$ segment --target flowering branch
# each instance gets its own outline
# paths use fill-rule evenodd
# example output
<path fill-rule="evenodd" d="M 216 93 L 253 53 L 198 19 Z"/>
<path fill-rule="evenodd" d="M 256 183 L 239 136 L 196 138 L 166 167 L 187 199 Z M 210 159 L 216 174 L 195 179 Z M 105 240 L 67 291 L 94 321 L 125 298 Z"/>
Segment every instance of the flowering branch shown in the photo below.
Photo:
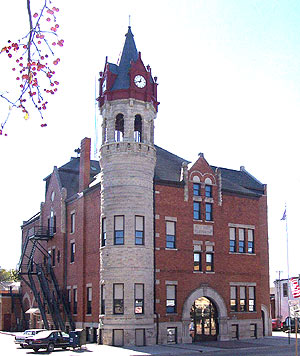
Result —
<path fill-rule="evenodd" d="M 15 60 L 12 66 L 12 71 L 16 72 L 16 80 L 19 84 L 17 94 L 11 94 L 8 92 L 0 93 L 0 98 L 6 100 L 10 105 L 10 109 L 6 118 L 1 124 L 0 131 L 0 135 L 3 135 L 3 130 L 12 109 L 16 108 L 22 111 L 26 120 L 29 118 L 29 113 L 32 109 L 36 109 L 39 113 L 41 119 L 44 119 L 44 112 L 47 108 L 48 103 L 47 99 L 49 95 L 53 95 L 57 92 L 59 83 L 55 78 L 55 72 L 52 68 L 60 63 L 60 58 L 55 58 L 55 50 L 56 46 L 63 47 L 64 40 L 58 38 L 57 32 L 59 28 L 57 21 L 56 15 L 60 10 L 56 7 L 52 6 L 52 0 L 43 0 L 43 4 L 42 9 L 32 15 L 31 0 L 26 0 L 29 23 L 29 31 L 26 36 L 16 42 L 8 41 L 7 45 L 3 47 L 0 53 L 7 54 L 8 58 Z M 40 126 L 48 126 L 45 122 Z M 54 60 L 49 58 L 54 57 Z"/>

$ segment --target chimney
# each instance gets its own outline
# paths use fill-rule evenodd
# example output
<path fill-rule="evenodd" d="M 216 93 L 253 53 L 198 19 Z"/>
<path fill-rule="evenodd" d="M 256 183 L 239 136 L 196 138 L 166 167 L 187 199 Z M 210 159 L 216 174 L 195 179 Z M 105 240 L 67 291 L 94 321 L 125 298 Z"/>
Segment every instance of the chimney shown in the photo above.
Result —
<path fill-rule="evenodd" d="M 79 192 L 81 192 L 86 189 L 88 188 L 90 181 L 90 161 L 91 143 L 91 139 L 86 137 L 81 141 L 80 156 L 80 162 L 79 183 Z"/>

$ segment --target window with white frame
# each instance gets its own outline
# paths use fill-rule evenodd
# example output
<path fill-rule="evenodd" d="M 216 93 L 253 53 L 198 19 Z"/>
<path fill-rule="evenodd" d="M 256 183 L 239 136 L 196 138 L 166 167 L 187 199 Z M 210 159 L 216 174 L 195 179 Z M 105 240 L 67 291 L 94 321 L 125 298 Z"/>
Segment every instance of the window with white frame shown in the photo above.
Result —
<path fill-rule="evenodd" d="M 247 311 L 247 307 L 246 292 L 246 286 L 240 286 L 240 312 L 245 312 Z"/>
<path fill-rule="evenodd" d="M 166 285 L 166 313 L 176 313 L 176 285 Z"/>
<path fill-rule="evenodd" d="M 70 246 L 70 263 L 73 263 L 75 260 L 75 242 L 73 241 L 71 241 Z"/>
<path fill-rule="evenodd" d="M 106 244 L 106 219 L 104 216 L 102 219 L 102 224 L 101 239 L 101 245 L 103 248 Z"/>
<path fill-rule="evenodd" d="M 236 244 L 236 228 L 232 227 L 231 226 L 229 230 L 230 238 L 230 247 L 229 251 L 232 252 L 236 252 L 237 247 Z"/>
<path fill-rule="evenodd" d="M 124 245 L 124 216 L 120 215 L 121 216 L 114 216 L 114 245 Z"/>
<path fill-rule="evenodd" d="M 245 229 L 241 228 L 239 228 L 239 253 L 244 253 L 245 251 Z"/>
<path fill-rule="evenodd" d="M 135 314 L 144 314 L 144 284 L 138 283 L 137 282 L 134 286 L 134 293 L 135 299 L 134 310 Z"/>
<path fill-rule="evenodd" d="M 254 230 L 252 229 L 248 229 L 248 253 L 254 253 Z"/>
<path fill-rule="evenodd" d="M 138 245 L 144 245 L 144 217 L 142 216 L 135 216 L 135 244 Z"/>
<path fill-rule="evenodd" d="M 101 284 L 101 314 L 105 314 L 105 285 L 103 284 Z"/>
<path fill-rule="evenodd" d="M 92 287 L 88 286 L 87 286 L 86 290 L 87 298 L 87 309 L 86 313 L 88 314 L 92 314 Z"/>
<path fill-rule="evenodd" d="M 120 283 L 116 283 L 118 284 L 113 284 L 113 314 L 124 314 L 124 284 Z"/>
<path fill-rule="evenodd" d="M 249 304 L 248 308 L 249 312 L 253 312 L 256 311 L 256 305 L 255 290 L 255 286 L 249 286 L 248 289 L 249 294 L 249 298 L 248 302 Z"/>
<path fill-rule="evenodd" d="M 238 304 L 237 303 L 237 287 L 235 286 L 231 286 L 230 289 L 230 310 L 234 312 L 237 311 Z"/>
<path fill-rule="evenodd" d="M 172 221 L 166 221 L 166 248 L 176 249 L 176 222 Z"/>
<path fill-rule="evenodd" d="M 75 212 L 73 212 L 72 214 L 71 212 L 70 219 L 70 233 L 74 233 L 75 231 Z"/>

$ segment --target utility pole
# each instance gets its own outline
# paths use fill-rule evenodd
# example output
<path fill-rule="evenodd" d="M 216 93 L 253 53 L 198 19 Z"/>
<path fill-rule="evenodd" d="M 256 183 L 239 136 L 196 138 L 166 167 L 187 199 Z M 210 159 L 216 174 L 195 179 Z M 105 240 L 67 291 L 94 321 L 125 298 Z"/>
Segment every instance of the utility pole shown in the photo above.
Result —
<path fill-rule="evenodd" d="M 277 272 L 279 276 L 278 283 L 278 292 L 279 296 L 278 303 L 278 307 L 277 318 L 279 318 L 281 322 L 281 316 L 282 318 L 281 311 L 281 273 L 284 271 L 276 271 L 276 274 Z"/>

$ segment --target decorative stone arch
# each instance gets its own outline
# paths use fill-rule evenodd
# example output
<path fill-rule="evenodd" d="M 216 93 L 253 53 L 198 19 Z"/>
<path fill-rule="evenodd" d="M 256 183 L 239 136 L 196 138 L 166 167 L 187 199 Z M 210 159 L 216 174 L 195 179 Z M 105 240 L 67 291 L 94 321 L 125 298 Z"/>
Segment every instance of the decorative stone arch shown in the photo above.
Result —
<path fill-rule="evenodd" d="M 271 321 L 268 308 L 263 304 L 261 305 L 262 317 L 262 327 L 265 329 L 262 331 L 264 336 L 270 336 L 272 335 L 271 322 Z"/>
<path fill-rule="evenodd" d="M 202 297 L 205 297 L 211 300 L 214 304 L 217 310 L 218 314 L 219 329 L 218 340 L 229 340 L 228 320 L 226 304 L 220 294 L 218 294 L 215 290 L 208 286 L 203 286 L 191 292 L 191 293 L 184 302 L 182 315 L 183 329 L 183 335 L 182 342 L 192 342 L 191 338 L 189 335 L 190 313 L 191 308 L 195 300 Z"/>

